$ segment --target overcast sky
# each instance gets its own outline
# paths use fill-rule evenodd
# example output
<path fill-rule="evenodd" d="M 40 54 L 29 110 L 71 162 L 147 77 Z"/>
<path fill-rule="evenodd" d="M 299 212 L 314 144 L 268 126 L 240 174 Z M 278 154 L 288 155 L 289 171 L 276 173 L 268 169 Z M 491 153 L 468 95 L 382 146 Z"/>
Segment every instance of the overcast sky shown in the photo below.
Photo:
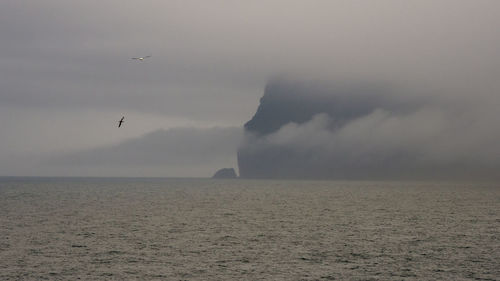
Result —
<path fill-rule="evenodd" d="M 465 117 L 487 107 L 489 120 L 498 120 L 500 102 L 500 1 L 447 1 L 331 1 L 133 1 L 129 0 L 81 1 L 51 0 L 2 0 L 0 8 L 0 175 L 19 175 L 76 176 L 80 175 L 185 176 L 210 176 L 217 168 L 234 167 L 241 126 L 254 115 L 267 80 L 277 75 L 288 75 L 333 81 L 366 81 L 393 84 L 413 95 L 432 95 L 445 106 L 463 108 Z M 152 140 L 162 143 L 164 139 L 165 163 L 159 157 L 143 158 L 137 167 L 128 165 L 125 173 L 121 168 L 128 159 L 110 155 L 110 159 L 91 156 L 105 149 L 116 153 L 130 147 L 142 147 Z M 174 153 L 181 138 L 197 138 L 188 154 Z M 142 63 L 129 58 L 146 55 L 153 55 Z M 126 123 L 119 130 L 116 126 L 122 115 Z M 225 148 L 213 149 L 212 143 L 223 143 Z M 221 142 L 216 141 L 214 131 L 221 132 Z M 488 123 L 484 130 L 499 130 Z M 78 154 L 84 161 L 69 161 Z M 206 148 L 206 153 L 194 148 Z"/>

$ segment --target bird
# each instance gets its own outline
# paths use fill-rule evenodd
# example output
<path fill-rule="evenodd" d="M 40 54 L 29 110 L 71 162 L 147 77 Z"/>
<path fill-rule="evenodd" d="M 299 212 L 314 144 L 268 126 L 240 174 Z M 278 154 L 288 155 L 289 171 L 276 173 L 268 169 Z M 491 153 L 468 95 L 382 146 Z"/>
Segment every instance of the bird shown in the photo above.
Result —
<path fill-rule="evenodd" d="M 149 56 L 139 57 L 134 57 L 130 59 L 134 59 L 133 60 L 143 61 L 147 58 L 151 57 L 151 55 L 147 55 Z"/>
<path fill-rule="evenodd" d="M 121 126 L 124 121 L 124 116 L 117 122 L 119 122 L 118 127 L 122 127 Z"/>

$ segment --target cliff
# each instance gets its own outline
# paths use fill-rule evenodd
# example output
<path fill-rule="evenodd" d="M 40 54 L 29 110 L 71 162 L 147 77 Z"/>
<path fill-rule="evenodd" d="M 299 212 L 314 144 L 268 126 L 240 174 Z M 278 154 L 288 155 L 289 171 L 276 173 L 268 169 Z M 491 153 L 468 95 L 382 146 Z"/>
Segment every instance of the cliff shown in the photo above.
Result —
<path fill-rule="evenodd" d="M 329 85 L 311 82 L 300 82 L 281 79 L 270 81 L 265 88 L 264 95 L 260 100 L 260 104 L 254 116 L 244 125 L 245 133 L 245 138 L 238 151 L 238 163 L 241 178 L 304 178 L 319 179 L 359 177 L 360 173 L 367 175 L 380 172 L 371 163 L 359 165 L 360 159 L 354 159 L 348 155 L 344 155 L 331 147 L 335 142 L 335 132 L 346 124 L 361 117 L 370 115 L 378 109 L 384 109 L 393 112 L 404 112 L 410 110 L 415 104 L 410 105 L 399 101 L 384 88 L 377 85 L 360 84 L 356 85 Z"/>

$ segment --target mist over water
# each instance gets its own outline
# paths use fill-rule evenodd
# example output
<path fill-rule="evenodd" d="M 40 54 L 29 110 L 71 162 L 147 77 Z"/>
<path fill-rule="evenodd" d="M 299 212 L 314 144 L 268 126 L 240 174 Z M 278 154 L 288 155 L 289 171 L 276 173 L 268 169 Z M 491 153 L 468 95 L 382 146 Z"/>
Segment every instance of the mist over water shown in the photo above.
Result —
<path fill-rule="evenodd" d="M 208 177 L 220 167 L 234 166 L 237 150 L 213 149 L 212 144 L 232 142 L 226 146 L 238 146 L 238 130 L 255 112 L 267 82 L 274 77 L 281 76 L 301 81 L 318 80 L 334 84 L 330 94 L 337 96 L 339 85 L 349 85 L 377 97 L 347 98 L 334 111 L 327 111 L 332 119 L 309 119 L 288 126 L 257 143 L 250 141 L 248 149 L 267 152 L 268 147 L 290 145 L 292 151 L 305 151 L 311 164 L 324 164 L 313 162 L 322 155 L 349 160 L 347 174 L 365 164 L 367 170 L 387 158 L 395 158 L 412 168 L 417 164 L 434 171 L 431 164 L 444 167 L 452 179 L 473 169 L 475 180 L 492 175 L 500 165 L 499 107 L 500 103 L 500 35 L 500 1 L 443 0 L 317 1 L 280 0 L 264 1 L 142 1 L 120 0 L 71 2 L 60 0 L 3 0 L 0 11 L 0 34 L 2 39 L 0 109 L 0 159 L 0 176 L 175 176 Z M 131 61 L 131 57 L 153 55 L 144 62 Z M 213 127 L 223 127 L 234 133 L 216 138 L 222 130 Z M 124 115 L 126 122 L 118 131 L 115 122 Z M 341 125 L 343 129 L 333 132 L 329 128 Z M 424 100 L 426 104 L 413 104 L 414 99 Z M 310 134 L 312 143 L 302 139 Z M 339 125 L 337 117 L 347 117 Z M 305 110 L 299 106 L 291 112 Z"/>
<path fill-rule="evenodd" d="M 175 179 L 14 179 L 2 178 L 0 184 L 0 280 L 74 280 L 79 278 L 86 280 L 152 280 L 432 280 L 496 280 L 500 275 L 500 189 L 498 184 L 478 183 L 351 181 L 302 181 Z"/>

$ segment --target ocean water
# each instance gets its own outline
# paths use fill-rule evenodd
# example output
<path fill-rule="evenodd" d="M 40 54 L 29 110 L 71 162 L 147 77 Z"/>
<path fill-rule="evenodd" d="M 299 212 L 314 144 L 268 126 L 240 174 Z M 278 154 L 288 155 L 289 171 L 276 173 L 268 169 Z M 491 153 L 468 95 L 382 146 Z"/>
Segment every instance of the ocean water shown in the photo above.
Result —
<path fill-rule="evenodd" d="M 300 181 L 178 179 L 26 179 L 4 178 L 0 180 L 0 280 L 386 280 L 500 280 L 500 185 L 492 183 Z"/>

